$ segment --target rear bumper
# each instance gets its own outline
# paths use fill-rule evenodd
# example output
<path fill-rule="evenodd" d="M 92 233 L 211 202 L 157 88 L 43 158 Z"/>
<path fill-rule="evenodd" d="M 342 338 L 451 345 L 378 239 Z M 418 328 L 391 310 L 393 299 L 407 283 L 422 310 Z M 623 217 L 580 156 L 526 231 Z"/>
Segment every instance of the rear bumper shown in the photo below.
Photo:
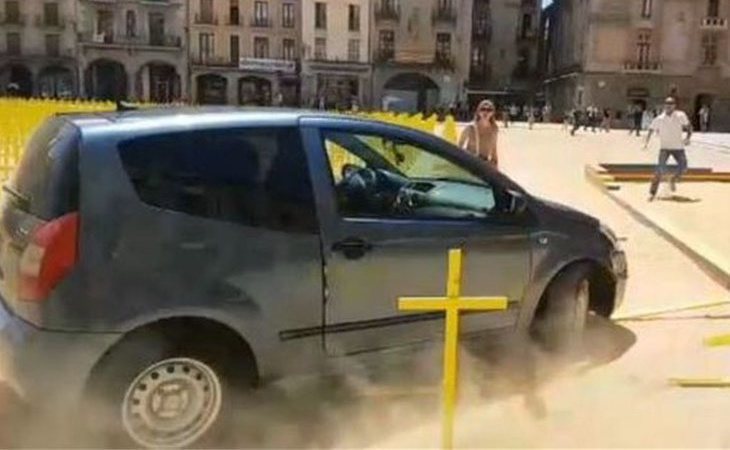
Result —
<path fill-rule="evenodd" d="M 91 370 L 104 353 L 119 338 L 118 334 L 101 334 L 62 332 L 41 330 L 16 317 L 7 310 L 0 298 L 0 380 L 5 381 L 17 390 L 22 399 L 33 408 L 50 410 L 62 404 L 67 412 L 69 406 L 78 404 L 82 395 Z"/>

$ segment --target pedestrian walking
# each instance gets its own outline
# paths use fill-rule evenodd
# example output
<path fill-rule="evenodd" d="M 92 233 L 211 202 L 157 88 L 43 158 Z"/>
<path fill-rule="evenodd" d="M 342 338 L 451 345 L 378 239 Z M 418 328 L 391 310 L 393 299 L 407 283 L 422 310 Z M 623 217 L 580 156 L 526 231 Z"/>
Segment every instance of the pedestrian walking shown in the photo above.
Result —
<path fill-rule="evenodd" d="M 496 111 L 493 103 L 488 100 L 483 100 L 479 104 L 475 113 L 473 121 L 463 129 L 458 143 L 459 147 L 476 156 L 487 164 L 496 169 L 498 168 L 498 154 L 497 149 L 498 127 L 496 117 Z"/>
<path fill-rule="evenodd" d="M 575 108 L 573 111 L 572 118 L 572 128 L 570 132 L 571 136 L 575 136 L 576 131 L 578 131 L 580 127 L 583 120 L 583 113 L 579 108 Z"/>
<path fill-rule="evenodd" d="M 502 121 L 503 119 L 504 128 L 509 128 L 510 120 L 510 116 L 509 112 L 507 108 L 506 108 L 501 111 Z"/>
<path fill-rule="evenodd" d="M 551 117 L 551 108 L 550 104 L 546 104 L 543 106 L 542 113 L 542 119 L 543 123 L 550 123 L 552 118 Z"/>
<path fill-rule="evenodd" d="M 512 103 L 509 108 L 510 121 L 513 122 L 517 121 L 519 118 L 519 108 L 516 104 Z"/>
<path fill-rule="evenodd" d="M 660 183 L 667 170 L 667 161 L 670 156 L 677 162 L 677 169 L 670 179 L 670 188 L 672 192 L 676 192 L 676 186 L 687 169 L 687 160 L 685 150 L 685 146 L 689 144 L 692 133 L 692 128 L 689 120 L 684 112 L 676 109 L 676 99 L 668 96 L 665 101 L 663 113 L 653 119 L 648 131 L 643 148 L 647 149 L 652 134 L 657 132 L 660 142 L 660 152 L 654 177 L 651 184 L 649 202 L 654 200 Z M 684 131 L 688 132 L 686 138 L 682 138 Z"/>
<path fill-rule="evenodd" d="M 592 133 L 596 133 L 596 126 L 598 122 L 599 118 L 599 112 L 598 108 L 594 105 L 590 105 L 587 109 L 586 113 L 587 117 L 584 129 L 587 130 L 590 125 Z"/>
<path fill-rule="evenodd" d="M 528 127 L 528 129 L 532 130 L 535 122 L 535 109 L 531 106 L 526 106 L 525 109 L 527 117 Z"/>
<path fill-rule="evenodd" d="M 710 114 L 710 110 L 709 105 L 703 104 L 699 111 L 698 116 L 700 128 L 701 132 L 707 132 L 709 129 Z"/>
<path fill-rule="evenodd" d="M 611 128 L 612 116 L 612 111 L 608 108 L 604 108 L 602 112 L 602 116 L 601 129 L 606 132 L 610 132 Z"/>
<path fill-rule="evenodd" d="M 633 123 L 629 133 L 630 135 L 636 132 L 636 136 L 640 136 L 643 116 L 643 110 L 641 106 L 637 104 L 635 104 L 630 108 L 630 112 L 629 116 Z"/>
<path fill-rule="evenodd" d="M 569 110 L 565 110 L 563 116 L 562 125 L 562 129 L 567 132 L 569 132 L 569 131 L 572 126 L 572 121 L 573 111 Z"/>

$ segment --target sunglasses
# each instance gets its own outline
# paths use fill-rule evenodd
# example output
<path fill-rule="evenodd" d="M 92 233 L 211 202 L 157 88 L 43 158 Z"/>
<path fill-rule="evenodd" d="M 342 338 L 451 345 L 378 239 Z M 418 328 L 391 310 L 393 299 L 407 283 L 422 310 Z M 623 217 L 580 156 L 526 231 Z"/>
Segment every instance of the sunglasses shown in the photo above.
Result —
<path fill-rule="evenodd" d="M 492 112 L 495 110 L 492 108 L 483 108 L 479 109 L 480 114 L 482 112 Z"/>

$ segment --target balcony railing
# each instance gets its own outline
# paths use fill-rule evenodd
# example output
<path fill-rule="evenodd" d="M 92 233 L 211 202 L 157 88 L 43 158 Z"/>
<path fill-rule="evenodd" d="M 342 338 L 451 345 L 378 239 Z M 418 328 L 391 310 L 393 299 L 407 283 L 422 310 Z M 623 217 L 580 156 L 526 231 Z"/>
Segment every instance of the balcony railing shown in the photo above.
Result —
<path fill-rule="evenodd" d="M 2 13 L 0 16 L 0 25 L 16 25 L 23 26 L 26 22 L 26 18 L 24 14 L 12 14 Z"/>
<path fill-rule="evenodd" d="M 118 35 L 103 33 L 87 33 L 80 34 L 80 41 L 85 44 L 100 45 L 142 46 L 147 47 L 181 48 L 182 44 L 182 40 L 180 36 L 159 34 L 140 36 L 130 36 L 119 34 Z"/>
<path fill-rule="evenodd" d="M 445 5 L 439 5 L 433 10 L 432 15 L 432 24 L 440 24 L 455 25 L 457 21 L 457 15 L 456 10 L 452 5 L 449 4 Z"/>
<path fill-rule="evenodd" d="M 250 21 L 250 25 L 251 27 L 260 28 L 269 28 L 273 27 L 273 21 L 271 18 L 265 17 L 252 17 Z"/>
<path fill-rule="evenodd" d="M 728 22 L 726 18 L 718 17 L 703 17 L 700 24 L 701 29 L 708 30 L 725 30 L 728 26 Z"/>
<path fill-rule="evenodd" d="M 230 57 L 226 57 L 215 55 L 203 55 L 200 54 L 191 56 L 191 61 L 193 65 L 201 66 L 216 67 L 238 67 L 239 61 L 232 61 Z"/>
<path fill-rule="evenodd" d="M 384 21 L 399 21 L 401 13 L 400 4 L 385 3 L 381 2 L 380 4 L 376 5 L 375 10 L 375 18 L 377 22 Z"/>
<path fill-rule="evenodd" d="M 394 60 L 395 56 L 395 52 L 394 49 L 389 49 L 379 48 L 374 51 L 373 58 L 374 62 L 379 63 L 383 63 Z"/>
<path fill-rule="evenodd" d="M 65 29 L 66 25 L 66 21 L 62 18 L 55 17 L 53 21 L 48 17 L 41 15 L 36 15 L 35 20 L 35 25 L 38 27 L 54 29 Z"/>
<path fill-rule="evenodd" d="M 218 16 L 211 14 L 204 14 L 196 13 L 194 17 L 194 24 L 199 25 L 218 25 Z"/>
<path fill-rule="evenodd" d="M 623 67 L 623 71 L 627 73 L 660 73 L 662 68 L 661 64 L 660 62 L 644 61 L 626 61 Z"/>

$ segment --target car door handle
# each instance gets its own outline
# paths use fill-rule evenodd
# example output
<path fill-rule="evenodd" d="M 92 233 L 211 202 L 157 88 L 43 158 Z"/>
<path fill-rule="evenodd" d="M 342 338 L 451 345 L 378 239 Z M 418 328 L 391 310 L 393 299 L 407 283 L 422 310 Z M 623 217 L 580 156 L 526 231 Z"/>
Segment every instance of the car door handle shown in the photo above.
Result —
<path fill-rule="evenodd" d="M 358 259 L 364 256 L 368 251 L 372 250 L 372 245 L 360 238 L 355 238 L 351 237 L 335 243 L 331 246 L 333 251 L 342 252 L 347 259 Z"/>

